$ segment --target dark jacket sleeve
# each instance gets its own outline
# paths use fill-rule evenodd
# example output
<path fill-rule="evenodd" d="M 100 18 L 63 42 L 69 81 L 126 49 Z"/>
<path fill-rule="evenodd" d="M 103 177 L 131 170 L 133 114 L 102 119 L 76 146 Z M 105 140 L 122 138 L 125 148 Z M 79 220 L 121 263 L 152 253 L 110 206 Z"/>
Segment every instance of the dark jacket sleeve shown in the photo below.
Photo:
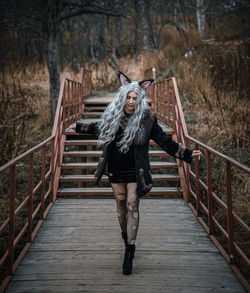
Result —
<path fill-rule="evenodd" d="M 158 124 L 156 115 L 154 115 L 154 121 L 153 126 L 151 132 L 151 139 L 152 139 L 165 151 L 172 156 L 179 159 L 187 162 L 190 163 L 192 162 L 192 153 L 193 151 L 186 148 L 180 143 L 175 142 L 171 137 L 171 136 L 166 134 L 162 129 L 159 124 Z"/>
<path fill-rule="evenodd" d="M 76 124 L 76 130 L 75 128 L 76 133 L 88 134 L 97 135 L 98 135 L 98 122 L 96 122 L 89 124 L 85 124 L 81 121 L 77 121 Z"/>

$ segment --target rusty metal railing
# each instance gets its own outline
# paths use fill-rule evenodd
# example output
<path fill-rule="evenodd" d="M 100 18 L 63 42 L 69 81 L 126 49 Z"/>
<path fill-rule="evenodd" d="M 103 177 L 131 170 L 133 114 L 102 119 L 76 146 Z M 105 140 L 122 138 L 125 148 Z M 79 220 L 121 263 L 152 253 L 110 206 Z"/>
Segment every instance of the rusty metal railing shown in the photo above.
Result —
<path fill-rule="evenodd" d="M 152 106 L 157 116 L 159 121 L 173 129 L 173 138 L 187 147 L 192 144 L 194 149 L 199 149 L 205 154 L 200 162 L 196 157 L 194 166 L 177 160 L 179 173 L 181 178 L 181 184 L 184 199 L 188 204 L 191 209 L 208 234 L 210 238 L 228 262 L 239 278 L 244 286 L 249 289 L 249 285 L 238 266 L 238 262 L 243 262 L 245 267 L 249 270 L 250 264 L 249 254 L 250 229 L 249 225 L 237 213 L 233 204 L 233 199 L 232 184 L 234 177 L 241 171 L 244 175 L 246 181 L 249 180 L 250 168 L 217 151 L 189 135 L 187 129 L 175 77 L 171 77 L 160 81 L 156 81 L 153 85 Z M 218 196 L 213 188 L 215 184 L 212 176 L 224 169 L 224 179 L 220 184 L 220 188 L 225 190 L 224 196 Z M 220 222 L 217 215 L 218 211 L 222 214 Z M 212 162 L 216 161 L 214 169 Z M 232 168 L 237 169 L 232 174 Z M 239 235 L 245 238 L 241 241 Z M 203 170 L 203 175 L 204 179 L 200 177 Z M 234 238 L 237 233 L 237 240 Z M 248 242 L 248 246 L 243 244 Z M 237 263 L 236 259 L 240 259 Z"/>
<path fill-rule="evenodd" d="M 0 167 L 0 175 L 4 176 L 4 179 L 7 184 L 6 190 L 9 190 L 9 207 L 8 216 L 1 224 L 0 228 L 1 250 L 0 259 L 1 281 L 0 292 L 3 292 L 12 276 L 26 253 L 43 222 L 56 199 L 65 138 L 64 129 L 73 122 L 80 118 L 82 114 L 82 104 L 83 96 L 91 94 L 91 86 L 87 85 L 91 82 L 91 72 L 82 69 L 80 82 L 64 79 L 61 85 L 51 136 L 42 142 L 4 165 Z M 27 185 L 27 188 L 23 190 L 21 199 L 17 197 L 17 184 L 20 179 L 22 186 Z M 22 172 L 29 174 L 26 182 L 21 179 L 18 173 Z M 22 224 L 17 223 L 16 218 L 22 214 Z M 8 238 L 8 243 L 4 244 L 4 238 Z M 37 170 L 39 170 L 39 176 Z"/>

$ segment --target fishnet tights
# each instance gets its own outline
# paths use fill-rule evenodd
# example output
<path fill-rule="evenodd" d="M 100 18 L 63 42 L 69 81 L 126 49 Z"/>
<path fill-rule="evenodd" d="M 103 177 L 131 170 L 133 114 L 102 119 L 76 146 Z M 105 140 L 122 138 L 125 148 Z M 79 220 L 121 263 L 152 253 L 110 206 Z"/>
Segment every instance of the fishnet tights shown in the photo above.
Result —
<path fill-rule="evenodd" d="M 128 244 L 135 244 L 139 223 L 139 200 L 136 194 L 136 183 L 111 183 L 114 194 L 116 199 L 117 205 L 117 215 L 120 226 L 123 233 L 127 233 L 127 239 Z"/>

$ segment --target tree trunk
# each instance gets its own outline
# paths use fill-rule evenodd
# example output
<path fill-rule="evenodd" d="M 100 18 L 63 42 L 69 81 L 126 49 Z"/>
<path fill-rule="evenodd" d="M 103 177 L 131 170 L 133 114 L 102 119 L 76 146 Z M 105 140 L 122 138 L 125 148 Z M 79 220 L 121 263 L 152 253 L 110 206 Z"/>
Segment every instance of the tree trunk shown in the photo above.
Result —
<path fill-rule="evenodd" d="M 59 72 L 58 57 L 58 53 L 57 36 L 56 32 L 50 32 L 49 37 L 48 35 L 47 60 L 47 65 L 49 73 L 50 82 L 50 86 L 51 106 L 51 117 L 53 121 L 53 119 L 56 109 L 57 102 L 60 89 L 60 79 Z"/>
<path fill-rule="evenodd" d="M 205 5 L 204 0 L 196 0 L 196 9 L 197 23 L 199 35 L 201 39 L 203 39 L 205 35 Z"/>
<path fill-rule="evenodd" d="M 73 49 L 72 52 L 71 63 L 72 69 L 75 71 L 73 72 L 77 72 L 79 68 L 79 61 L 77 48 L 75 34 L 74 22 L 71 18 L 69 21 L 69 29 L 70 35 L 71 45 Z"/>

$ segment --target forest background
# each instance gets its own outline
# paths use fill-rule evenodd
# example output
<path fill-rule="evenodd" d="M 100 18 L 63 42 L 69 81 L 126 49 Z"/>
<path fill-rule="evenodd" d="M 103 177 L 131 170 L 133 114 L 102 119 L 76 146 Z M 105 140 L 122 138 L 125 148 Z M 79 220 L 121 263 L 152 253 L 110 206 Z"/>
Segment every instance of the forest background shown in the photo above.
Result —
<path fill-rule="evenodd" d="M 238 160 L 242 163 L 249 165 L 249 137 L 250 39 L 250 1 L 239 0 L 233 1 L 204 0 L 180 1 L 165 0 L 113 1 L 54 1 L 30 0 L 20 1 L 16 0 L 6 1 L 0 0 L 0 19 L 0 89 L 1 93 L 0 116 L 0 124 L 1 134 L 0 139 L 1 165 L 24 151 L 50 134 L 55 107 L 60 87 L 60 78 L 66 77 L 78 80 L 81 65 L 92 71 L 93 88 L 94 92 L 102 90 L 114 91 L 119 87 L 115 72 L 118 68 L 134 79 L 142 78 L 145 70 L 150 67 L 155 67 L 158 79 L 168 76 L 176 76 L 190 134 L 212 147 Z"/>
<path fill-rule="evenodd" d="M 172 76 L 176 77 L 189 134 L 204 143 L 248 166 L 250 165 L 250 101 L 249 96 L 250 82 L 250 3 L 246 0 L 127 0 L 95 0 L 91 1 L 81 0 L 23 0 L 0 0 L 0 132 L 0 166 L 50 136 L 60 84 L 63 77 L 78 80 L 81 66 L 92 71 L 92 93 L 99 96 L 106 92 L 116 91 L 119 86 L 115 70 L 121 70 L 131 78 L 137 80 L 142 79 L 146 69 L 155 67 L 157 79 Z M 250 178 L 239 173 L 234 189 L 238 191 L 236 197 L 236 210 L 249 226 L 249 200 Z M 0 177 L 0 206 L 1 214 L 0 221 L 4 220 L 8 214 L 6 185 Z M 247 279 L 250 280 L 250 273 L 245 269 Z M 249 238 L 245 239 L 245 246 L 249 245 Z M 215 179 L 220 182 L 220 171 Z"/>

